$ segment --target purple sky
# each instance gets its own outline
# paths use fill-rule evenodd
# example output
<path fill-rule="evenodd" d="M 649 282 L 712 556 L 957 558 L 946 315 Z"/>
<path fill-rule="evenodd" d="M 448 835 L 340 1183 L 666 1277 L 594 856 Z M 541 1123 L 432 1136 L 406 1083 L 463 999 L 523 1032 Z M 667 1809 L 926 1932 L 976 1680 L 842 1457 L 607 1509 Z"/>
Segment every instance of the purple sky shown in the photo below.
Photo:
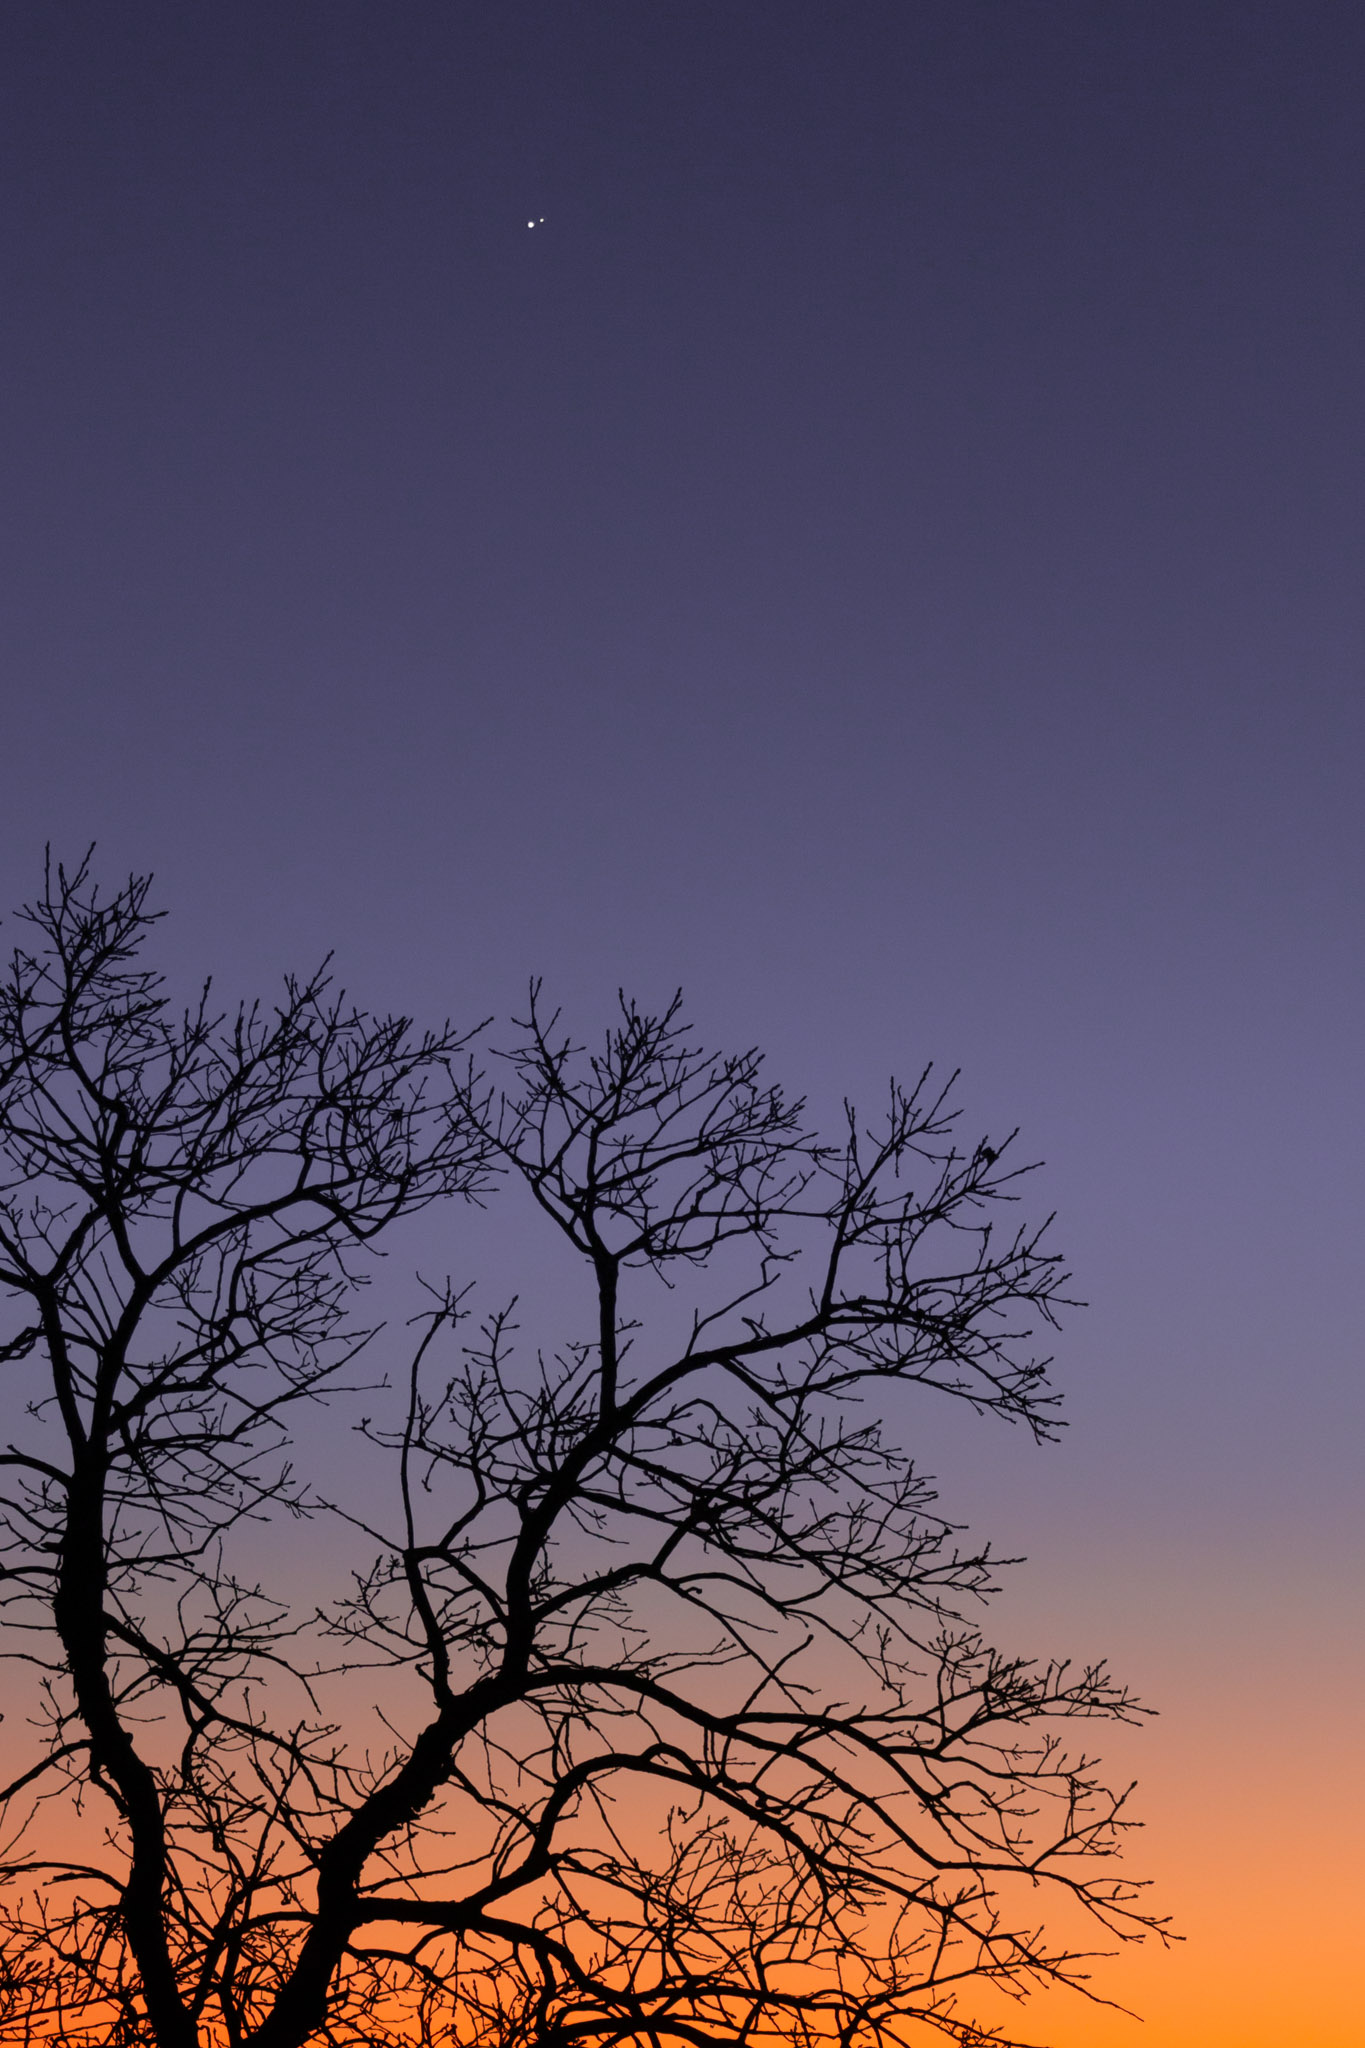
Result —
<path fill-rule="evenodd" d="M 1073 1427 L 1062 1452 L 1037 1453 L 1006 1431 L 943 1436 L 950 1503 L 1030 1555 L 1030 1628 L 1106 1650 L 1168 1710 L 1151 1753 L 1154 1866 L 1183 1903 L 1159 1817 L 1198 1782 L 1234 1812 L 1238 1674 L 1263 1673 L 1262 1769 L 1303 1707 L 1304 1654 L 1319 1629 L 1336 1642 L 1312 1680 L 1323 1741 L 1347 1728 L 1362 1543 L 1359 1336 L 1365 162 L 1365 12 L 1330 0 L 1124 0 L 421 4 L 49 4 L 8 9 L 0 34 L 0 401 L 3 442 L 3 901 L 32 893 L 45 842 L 160 874 L 172 964 L 251 990 L 333 948 L 359 995 L 469 1019 L 509 1007 L 534 970 L 593 1026 L 621 983 L 651 999 L 682 983 L 712 1039 L 768 1044 L 780 1075 L 827 1107 L 933 1058 L 962 1067 L 971 1123 L 1023 1126 L 1090 1308 L 1061 1346 Z M 1308 1809 L 1285 1820 L 1283 1855 L 1326 1893 L 1340 1878 Z M 1237 2048 L 1257 2044 L 1269 1994 L 1246 1982 Z M 1217 1889 L 1214 1849 L 1189 1897 Z"/>

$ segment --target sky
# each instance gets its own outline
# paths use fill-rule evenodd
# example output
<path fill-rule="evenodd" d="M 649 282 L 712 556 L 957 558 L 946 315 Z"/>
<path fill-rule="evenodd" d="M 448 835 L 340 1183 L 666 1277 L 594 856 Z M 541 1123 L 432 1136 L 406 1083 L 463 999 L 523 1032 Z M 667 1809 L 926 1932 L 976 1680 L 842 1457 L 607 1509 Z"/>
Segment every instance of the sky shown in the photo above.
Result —
<path fill-rule="evenodd" d="M 51 1 L 0 21 L 0 896 L 16 905 L 38 886 L 43 847 L 157 874 L 171 973 L 253 993 L 328 953 L 363 1002 L 470 1021 L 514 1008 L 533 973 L 594 1031 L 622 986 L 655 1003 L 679 985 L 713 1043 L 765 1045 L 775 1074 L 826 1114 L 933 1060 L 960 1069 L 968 1122 L 1022 1133 L 1084 1298 L 1058 1346 L 1071 1426 L 1060 1449 L 945 1420 L 926 1448 L 953 1512 L 1026 1557 L 997 1622 L 1023 1648 L 1107 1654 L 1161 1716 L 1118 1760 L 1140 1777 L 1146 1832 L 1131 1851 L 1186 1941 L 1123 1959 L 1096 1983 L 1145 2018 L 1052 2005 L 1027 2023 L 1061 2048 L 1345 2048 L 1358 2036 L 1362 1502 L 1358 1320 L 1365 474 L 1365 13 L 1334 0 L 505 1 L 237 0 L 225 7 Z"/>

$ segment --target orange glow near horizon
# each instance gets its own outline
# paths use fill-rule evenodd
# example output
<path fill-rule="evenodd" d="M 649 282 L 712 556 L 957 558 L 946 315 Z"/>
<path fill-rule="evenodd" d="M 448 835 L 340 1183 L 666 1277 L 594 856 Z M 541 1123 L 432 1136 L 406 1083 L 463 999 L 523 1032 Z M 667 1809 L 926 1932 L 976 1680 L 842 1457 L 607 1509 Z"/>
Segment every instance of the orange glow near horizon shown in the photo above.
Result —
<path fill-rule="evenodd" d="M 964 2012 L 977 2011 L 1011 2037 L 1046 2048 L 1349 2048 L 1361 2037 L 1357 1958 L 1363 1903 L 1358 1846 L 1365 1830 L 1365 1790 L 1354 1704 L 1365 1694 L 1365 1662 L 1360 1645 L 1332 1633 L 1348 1592 L 1343 1580 L 1303 1596 L 1288 1573 L 1265 1574 L 1257 1612 L 1220 1609 L 1218 1574 L 1203 1579 L 1193 1568 L 1186 1574 L 1187 1613 L 1212 1617 L 1201 1631 L 1151 1615 L 1139 1637 L 1124 1613 L 1125 1591 L 1104 1571 L 1117 1603 L 1113 1626 L 1093 1631 L 1161 1711 L 1150 1725 L 1132 1736 L 1105 1729 L 1098 1744 L 1112 1780 L 1139 1779 L 1133 1813 L 1144 1824 L 1128 1845 L 1123 1867 L 1151 1881 L 1153 1900 L 1179 1938 L 1169 1949 L 1154 1940 L 1093 1965 L 1092 1989 L 1111 2006 L 1063 1992 L 1036 1995 L 1022 2003 L 964 1998 Z M 1047 1569 L 1028 1567 L 1020 1579 L 1033 1597 L 1018 1632 L 1040 1646 L 1093 1632 L 1076 1584 L 1059 1584 Z M 92 1799 L 84 1824 L 56 1813 L 32 1841 L 35 1855 L 75 1851 L 77 1830 L 103 1827 L 102 1802 Z M 2 1731 L 12 1747 L 20 1716 Z"/>

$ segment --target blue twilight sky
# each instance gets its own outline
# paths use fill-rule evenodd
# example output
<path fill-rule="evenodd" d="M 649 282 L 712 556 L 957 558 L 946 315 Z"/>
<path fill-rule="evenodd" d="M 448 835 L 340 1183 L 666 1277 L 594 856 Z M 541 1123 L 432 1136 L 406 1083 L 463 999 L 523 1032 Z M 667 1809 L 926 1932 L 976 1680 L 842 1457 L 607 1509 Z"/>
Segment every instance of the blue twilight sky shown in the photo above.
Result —
<path fill-rule="evenodd" d="M 968 1120 L 995 1133 L 1019 1121 L 1090 1307 L 1061 1345 L 1073 1427 L 1062 1452 L 1031 1453 L 1015 1435 L 929 1424 L 953 1504 L 1034 1557 L 1030 1610 L 1076 1626 L 1168 1705 L 1170 1784 L 1202 1768 L 1223 1682 L 1252 1662 L 1281 1673 L 1286 1728 L 1304 1613 L 1335 1632 L 1361 1565 L 1359 1348 L 1362 668 L 1365 651 L 1365 12 L 1330 0 L 584 1 L 584 5 L 258 0 L 212 5 L 53 3 L 10 8 L 0 26 L 0 879 L 9 904 L 36 886 L 44 840 L 161 876 L 170 964 L 251 991 L 331 949 L 364 999 L 471 1018 L 508 1009 L 535 971 L 593 1028 L 621 983 L 652 999 L 682 983 L 711 1038 L 769 1045 L 777 1071 L 826 1110 L 932 1058 L 963 1067 Z"/>

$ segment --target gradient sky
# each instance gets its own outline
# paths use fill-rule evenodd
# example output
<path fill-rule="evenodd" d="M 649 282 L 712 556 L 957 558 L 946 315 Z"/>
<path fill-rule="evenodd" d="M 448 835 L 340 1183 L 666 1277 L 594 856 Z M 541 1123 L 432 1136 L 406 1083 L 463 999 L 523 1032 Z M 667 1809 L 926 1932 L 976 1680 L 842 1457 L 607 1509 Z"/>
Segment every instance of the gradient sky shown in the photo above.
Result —
<path fill-rule="evenodd" d="M 1175 1955 L 1127 1959 L 1100 1981 L 1147 2024 L 1069 2006 L 1030 2023 L 1064 2048 L 1345 2048 L 1360 2038 L 1362 1399 L 1359 1359 L 1362 659 L 1365 648 L 1365 10 L 1330 0 L 698 0 L 240 1 L 216 5 L 47 1 L 7 8 L 0 26 L 1 880 L 7 905 L 33 892 L 45 842 L 159 874 L 174 969 L 252 991 L 331 949 L 360 997 L 468 1019 L 509 1008 L 534 971 L 591 1027 L 622 983 L 651 1000 L 682 984 L 712 1040 L 768 1045 L 776 1072 L 826 1109 L 930 1058 L 961 1067 L 972 1124 L 1023 1127 L 1085 1297 L 1059 1353 L 1073 1428 L 1054 1452 L 981 1424 L 930 1443 L 950 1507 L 1028 1558 L 998 1623 L 1022 1647 L 1108 1653 L 1163 1715 L 1131 1752 L 1150 1828 L 1134 1852 L 1189 1939 Z"/>

